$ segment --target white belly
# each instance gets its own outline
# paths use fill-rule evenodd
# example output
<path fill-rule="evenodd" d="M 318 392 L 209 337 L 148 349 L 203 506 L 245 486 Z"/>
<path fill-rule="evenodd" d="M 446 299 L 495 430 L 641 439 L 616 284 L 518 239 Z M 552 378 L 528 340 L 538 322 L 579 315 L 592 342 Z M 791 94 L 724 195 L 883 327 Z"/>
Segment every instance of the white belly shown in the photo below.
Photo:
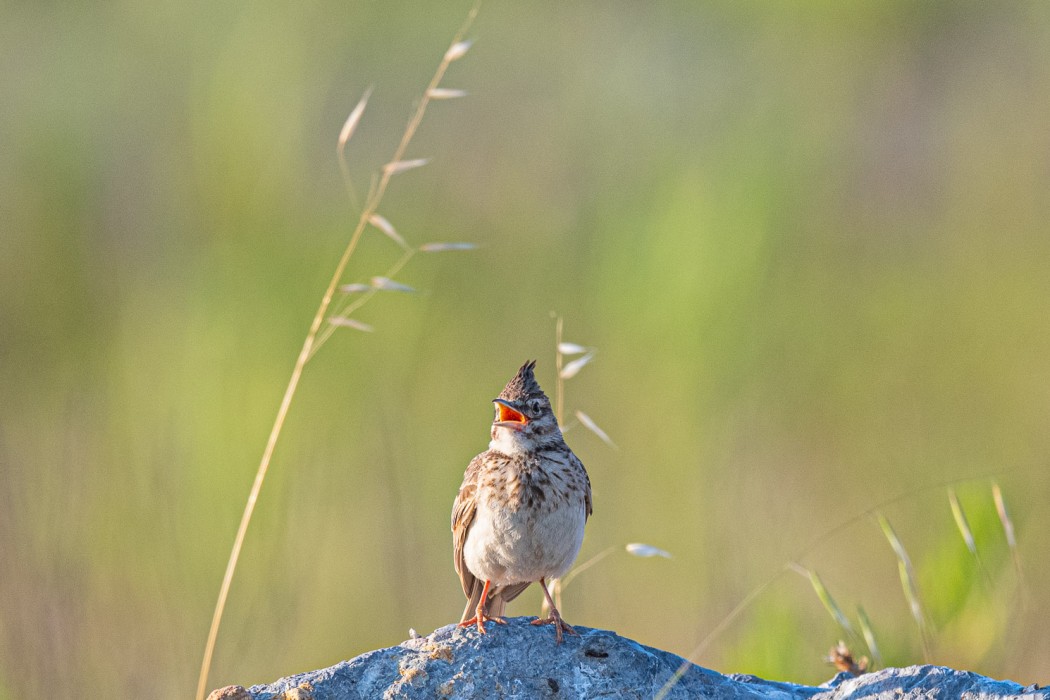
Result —
<path fill-rule="evenodd" d="M 558 509 L 525 515 L 525 510 L 516 511 L 489 507 L 481 497 L 474 520 L 465 542 L 464 557 L 467 568 L 479 579 L 491 581 L 495 585 L 505 585 L 559 577 L 567 572 L 576 558 L 582 542 L 586 518 L 584 502 L 562 503 Z"/>

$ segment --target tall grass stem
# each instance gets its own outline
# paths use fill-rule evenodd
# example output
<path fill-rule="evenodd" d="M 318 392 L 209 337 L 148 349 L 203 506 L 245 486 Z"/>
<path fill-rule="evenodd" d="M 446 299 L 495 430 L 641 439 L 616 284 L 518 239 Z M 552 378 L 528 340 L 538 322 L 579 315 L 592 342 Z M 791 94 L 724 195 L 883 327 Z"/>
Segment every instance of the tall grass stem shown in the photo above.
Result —
<path fill-rule="evenodd" d="M 271 463 L 273 454 L 304 370 L 315 349 L 319 332 L 350 260 L 369 222 L 382 200 L 392 176 L 406 167 L 404 155 L 423 118 L 433 90 L 437 88 L 451 62 L 462 56 L 468 46 L 462 40 L 480 9 L 481 0 L 477 0 L 455 37 L 450 49 L 446 52 L 418 104 L 392 157 L 373 186 L 348 243 L 341 256 L 315 313 L 294 366 L 269 435 L 236 533 L 220 588 L 202 660 L 196 695 L 196 700 L 203 700 L 221 621 L 248 528 L 260 493 Z M 344 178 L 350 178 L 345 163 L 344 149 L 363 112 L 368 96 L 367 92 L 344 125 L 339 140 L 340 163 Z M 404 256 L 395 270 L 408 261 Z"/>

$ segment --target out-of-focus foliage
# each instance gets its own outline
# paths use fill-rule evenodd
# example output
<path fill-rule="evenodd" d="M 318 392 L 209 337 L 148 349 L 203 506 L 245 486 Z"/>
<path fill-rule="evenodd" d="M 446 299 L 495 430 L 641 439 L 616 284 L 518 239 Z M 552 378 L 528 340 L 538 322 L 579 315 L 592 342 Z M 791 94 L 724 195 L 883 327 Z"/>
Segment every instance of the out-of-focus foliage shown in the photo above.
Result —
<path fill-rule="evenodd" d="M 554 310 L 565 318 L 566 338 L 601 350 L 567 386 L 566 414 L 583 409 L 619 446 L 614 451 L 584 428 L 567 436 L 592 473 L 595 508 L 580 561 L 615 545 L 618 551 L 578 577 L 565 592 L 566 618 L 688 655 L 743 597 L 793 561 L 817 573 L 847 615 L 864 606 L 888 665 L 922 661 L 921 641 L 901 589 L 895 556 L 868 510 L 884 512 L 910 554 L 931 624 L 932 660 L 1031 683 L 1050 674 L 1046 581 L 1050 444 L 1050 15 L 1043 3 L 703 3 L 657 2 L 492 3 L 481 10 L 471 48 L 443 83 L 470 96 L 434 104 L 409 155 L 430 164 L 398 176 L 380 213 L 410 241 L 473 241 L 479 250 L 416 256 L 396 280 L 423 293 L 378 296 L 358 316 L 374 333 L 340 329 L 308 366 L 248 537 L 217 649 L 210 685 L 257 682 L 335 662 L 456 620 L 463 601 L 450 561 L 449 509 L 465 464 L 486 445 L 492 398 L 525 358 L 538 357 L 540 383 L 554 387 Z M 413 104 L 470 6 L 464 2 L 114 3 L 13 2 L 0 10 L 0 698 L 74 696 L 185 697 L 192 692 L 220 577 L 255 467 L 309 319 L 355 219 L 334 152 L 340 126 L 367 86 L 375 88 L 348 155 L 361 198 L 371 172 L 391 155 Z M 832 674 L 821 660 L 841 634 L 805 579 L 782 573 L 696 660 L 717 669 L 812 683 Z M 374 230 L 353 259 L 347 284 L 381 275 L 400 250 Z M 1020 585 L 990 494 L 993 473 L 1013 514 L 1026 586 Z M 967 550 L 948 505 L 946 482 L 957 483 L 984 569 Z M 642 541 L 675 553 L 672 560 L 626 556 L 623 544 Z M 540 603 L 534 590 L 510 612 L 534 615 Z"/>

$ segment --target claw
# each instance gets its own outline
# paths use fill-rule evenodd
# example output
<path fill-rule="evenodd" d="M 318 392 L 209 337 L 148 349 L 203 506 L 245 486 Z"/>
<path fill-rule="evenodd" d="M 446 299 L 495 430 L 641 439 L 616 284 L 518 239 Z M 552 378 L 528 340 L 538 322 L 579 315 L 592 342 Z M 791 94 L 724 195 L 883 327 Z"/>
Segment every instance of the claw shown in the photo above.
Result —
<path fill-rule="evenodd" d="M 484 623 L 489 621 L 504 625 L 507 624 L 506 619 L 499 617 L 491 617 L 481 614 L 457 624 L 462 628 L 468 627 L 475 624 L 480 634 L 486 634 Z"/>
<path fill-rule="evenodd" d="M 491 617 L 485 614 L 486 602 L 491 583 L 487 579 L 484 584 L 483 590 L 473 618 L 460 622 L 458 626 L 463 628 L 476 624 L 479 634 L 487 634 L 483 623 L 490 621 L 500 624 L 507 624 L 503 618 L 499 617 Z"/>
<path fill-rule="evenodd" d="M 574 629 L 563 620 L 547 588 L 545 579 L 541 578 L 539 582 L 543 591 L 550 610 L 550 617 L 535 620 L 530 623 L 533 625 L 554 624 L 556 632 L 556 643 L 561 644 L 563 640 L 563 632 L 576 636 L 580 636 Z"/>
<path fill-rule="evenodd" d="M 552 613 L 550 617 L 534 620 L 530 624 L 535 625 L 554 624 L 556 632 L 556 643 L 561 644 L 563 641 L 563 632 L 570 635 L 579 636 L 579 633 L 574 630 L 574 628 L 564 621 L 556 609 L 552 609 Z"/>

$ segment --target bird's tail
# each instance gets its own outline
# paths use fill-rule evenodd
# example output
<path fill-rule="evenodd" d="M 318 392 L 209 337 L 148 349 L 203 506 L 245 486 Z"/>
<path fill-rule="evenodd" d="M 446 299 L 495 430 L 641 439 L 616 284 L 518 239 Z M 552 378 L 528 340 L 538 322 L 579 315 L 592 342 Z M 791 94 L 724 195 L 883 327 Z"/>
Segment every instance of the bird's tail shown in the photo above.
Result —
<path fill-rule="evenodd" d="M 524 591 L 531 584 L 528 582 L 499 587 L 490 587 L 489 594 L 486 600 L 485 615 L 489 617 L 500 617 L 504 615 L 506 605 Z M 483 590 L 483 582 L 479 581 L 472 588 L 461 621 L 461 623 L 474 617 Z"/>

